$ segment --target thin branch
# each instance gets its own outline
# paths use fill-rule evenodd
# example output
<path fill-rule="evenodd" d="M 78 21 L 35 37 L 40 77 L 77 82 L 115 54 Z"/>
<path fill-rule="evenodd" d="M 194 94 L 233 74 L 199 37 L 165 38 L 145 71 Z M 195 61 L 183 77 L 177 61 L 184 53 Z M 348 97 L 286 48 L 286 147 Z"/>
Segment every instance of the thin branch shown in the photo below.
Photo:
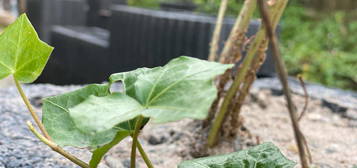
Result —
<path fill-rule="evenodd" d="M 252 65 L 250 69 L 250 72 L 248 72 L 242 85 L 243 85 L 236 96 L 235 100 L 237 101 L 232 102 L 233 106 L 234 107 L 230 110 L 231 122 L 230 120 L 231 130 L 227 130 L 229 131 L 229 135 L 234 136 L 236 136 L 237 132 L 237 128 L 239 127 L 240 121 L 239 123 L 241 109 L 243 105 L 245 99 L 248 94 L 251 87 L 256 78 L 256 73 L 264 62 L 266 57 L 265 53 L 268 46 L 268 41 L 266 40 L 261 44 L 261 48 L 257 50 L 257 55 L 254 59 Z"/>
<path fill-rule="evenodd" d="M 25 13 L 27 9 L 26 4 L 26 0 L 18 0 L 18 10 L 19 14 Z"/>
<path fill-rule="evenodd" d="M 306 145 L 304 148 L 304 139 L 305 139 L 299 127 L 298 122 L 296 110 L 296 108 L 292 100 L 292 99 L 289 87 L 287 80 L 287 73 L 285 65 L 281 57 L 280 51 L 279 51 L 277 39 L 275 35 L 275 32 L 273 28 L 265 5 L 263 1 L 264 0 L 257 0 L 259 5 L 259 10 L 261 14 L 262 19 L 266 29 L 266 32 L 272 45 L 273 53 L 273 57 L 275 60 L 276 64 L 276 69 L 277 69 L 281 84 L 282 84 L 288 106 L 288 108 L 290 116 L 292 122 L 292 126 L 294 131 L 296 143 L 297 143 L 302 167 L 304 168 L 308 168 L 309 166 L 306 155 Z"/>
<path fill-rule="evenodd" d="M 51 140 L 51 138 L 39 118 L 35 111 L 26 95 L 23 90 L 21 86 L 21 85 L 18 80 L 14 77 L 14 81 L 16 85 L 18 91 L 22 98 L 26 106 L 30 113 L 36 124 L 39 128 L 43 134 L 47 139 Z"/>
<path fill-rule="evenodd" d="M 211 61 L 215 61 L 217 58 L 217 52 L 218 52 L 220 36 L 223 23 L 225 12 L 227 8 L 228 2 L 228 0 L 221 0 L 221 2 L 218 15 L 217 17 L 217 21 L 216 23 L 214 32 L 212 37 L 210 49 L 209 59 L 207 60 Z"/>
<path fill-rule="evenodd" d="M 310 151 L 308 144 L 307 146 L 307 141 L 305 137 L 303 136 L 302 135 L 303 144 L 304 142 L 305 149 L 307 152 L 308 158 L 310 163 L 312 163 L 312 155 Z M 301 134 L 302 134 L 301 130 L 300 133 Z"/>
<path fill-rule="evenodd" d="M 257 32 L 260 34 L 256 37 L 255 41 L 256 40 L 253 44 L 250 49 L 252 49 L 250 53 L 248 51 L 248 54 L 244 60 L 242 64 L 242 66 L 234 81 L 224 98 L 223 102 L 213 123 L 209 133 L 208 138 L 207 144 L 210 148 L 216 144 L 217 140 L 218 133 L 222 125 L 222 123 L 225 117 L 232 100 L 240 87 L 247 73 L 248 72 L 254 58 L 256 52 L 264 38 L 264 32 Z"/>
<path fill-rule="evenodd" d="M 233 82 L 227 93 L 224 98 L 223 102 L 213 123 L 208 135 L 207 145 L 210 147 L 216 145 L 219 131 L 221 129 L 222 123 L 231 105 L 233 99 L 237 92 L 241 87 L 244 80 L 252 65 L 259 50 L 265 44 L 267 39 L 265 29 L 263 24 L 257 33 L 255 38 L 248 51 L 246 56 L 243 61 L 242 65 Z M 285 8 L 287 1 L 285 0 L 279 0 L 272 6 L 273 20 L 273 27 L 276 27 Z"/>
<path fill-rule="evenodd" d="M 54 151 L 55 151 L 71 161 L 79 166 L 83 168 L 89 168 L 89 165 L 83 161 L 72 155 L 53 142 L 49 140 L 38 132 L 36 130 L 30 121 L 27 121 L 27 124 L 30 131 L 41 141 L 47 145 Z"/>
<path fill-rule="evenodd" d="M 220 62 L 230 64 L 235 63 L 241 59 L 241 50 L 245 41 L 245 34 L 249 26 L 250 20 L 253 14 L 256 7 L 256 0 L 246 0 L 244 3 L 242 8 L 231 31 L 226 43 L 225 44 L 222 52 L 220 56 Z M 217 97 L 210 109 L 209 114 L 206 120 L 204 121 L 203 126 L 204 128 L 208 126 L 214 118 L 217 112 L 217 108 L 219 108 L 224 96 L 225 88 L 226 84 L 232 77 L 232 69 L 225 71 L 225 73 L 219 77 L 218 84 L 218 90 Z"/>
<path fill-rule="evenodd" d="M 240 60 L 241 58 L 241 49 L 244 42 L 245 34 L 250 24 L 250 19 L 251 19 L 256 8 L 256 1 L 254 0 L 245 0 L 244 4 L 240 12 L 239 16 L 238 16 L 229 36 L 221 54 L 220 58 L 220 62 L 223 63 L 234 63 Z"/>
<path fill-rule="evenodd" d="M 302 87 L 304 92 L 305 102 L 304 106 L 301 113 L 300 114 L 299 118 L 298 119 L 299 122 L 305 114 L 306 113 L 309 102 L 309 95 L 306 88 L 305 83 L 302 77 L 302 76 L 299 75 L 298 78 Z"/>

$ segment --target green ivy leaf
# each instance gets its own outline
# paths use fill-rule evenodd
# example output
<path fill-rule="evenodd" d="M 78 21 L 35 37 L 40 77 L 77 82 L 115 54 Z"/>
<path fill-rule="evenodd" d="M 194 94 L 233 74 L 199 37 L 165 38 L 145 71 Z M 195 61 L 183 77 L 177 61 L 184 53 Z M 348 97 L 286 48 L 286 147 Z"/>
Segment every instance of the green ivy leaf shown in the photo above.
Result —
<path fill-rule="evenodd" d="M 115 137 L 110 143 L 103 146 L 99 148 L 94 151 L 90 161 L 89 164 L 91 168 L 96 168 L 105 154 L 113 147 L 117 144 L 122 140 L 128 136 L 129 136 L 129 132 L 125 131 L 119 131 L 116 135 Z"/>
<path fill-rule="evenodd" d="M 101 85 L 97 84 L 93 84 L 87 86 L 83 88 L 72 92 L 57 96 L 47 98 L 43 100 L 43 115 L 42 119 L 46 129 L 54 141 L 61 146 L 66 146 L 85 147 L 96 148 L 105 144 L 109 143 L 115 136 L 118 130 L 113 128 L 109 128 L 100 132 L 95 132 L 79 128 L 71 117 L 69 113 L 69 108 L 73 107 L 85 101 L 92 96 L 104 96 L 109 95 L 109 86 L 104 84 Z"/>
<path fill-rule="evenodd" d="M 123 83 L 124 87 L 124 93 L 132 97 L 135 97 L 135 87 L 134 85 L 137 80 L 139 75 L 147 73 L 151 71 L 153 69 L 147 68 L 138 68 L 137 70 L 121 73 L 119 73 L 111 75 L 109 79 L 111 83 L 118 82 L 116 81 L 120 81 Z M 160 69 L 160 67 L 156 68 L 159 69 Z"/>
<path fill-rule="evenodd" d="M 83 131 L 95 133 L 96 132 L 101 132 L 110 129 L 123 122 L 128 121 L 138 116 L 143 108 L 136 100 L 124 94 L 120 93 L 114 93 L 106 96 L 98 96 L 92 95 L 87 97 L 84 101 L 77 105 L 69 109 L 70 116 L 77 128 Z"/>
<path fill-rule="evenodd" d="M 36 32 L 27 17 L 26 14 L 22 14 L 14 23 L 8 26 L 0 36 L 0 80 L 10 75 L 14 75 L 15 79 L 22 83 L 30 83 L 37 79 L 43 70 L 51 53 L 53 48 L 40 40 Z"/>
<path fill-rule="evenodd" d="M 134 71 L 116 74 L 110 77 L 112 83 L 119 79 L 124 82 L 126 94 L 116 93 L 105 96 L 91 96 L 79 104 L 69 109 L 70 115 L 77 127 L 82 130 L 88 130 L 91 132 L 101 132 L 113 127 L 117 124 L 130 120 L 140 115 L 147 117 L 158 123 L 176 121 L 184 118 L 203 119 L 205 118 L 212 103 L 216 97 L 217 91 L 213 82 L 213 78 L 233 66 L 200 60 L 195 58 L 185 57 L 180 57 L 169 62 L 166 66 L 150 69 L 139 69 Z"/>
<path fill-rule="evenodd" d="M 265 143 L 255 147 L 245 150 L 228 154 L 208 157 L 185 161 L 179 164 L 178 168 L 247 168 L 245 167 L 254 168 L 293 168 L 295 165 L 295 163 L 285 158 L 278 148 L 271 143 Z"/>
<path fill-rule="evenodd" d="M 175 121 L 185 118 L 204 119 L 206 116 L 211 104 L 216 97 L 217 90 L 213 82 L 213 78 L 223 73 L 234 65 L 227 65 L 211 62 L 189 57 L 182 56 L 171 61 L 163 67 L 159 67 L 151 69 L 139 69 L 134 71 L 114 74 L 110 77 L 111 82 L 115 82 L 118 80 L 123 81 L 125 88 L 126 94 L 139 102 L 144 109 L 140 112 L 143 116 L 152 118 L 153 122 L 159 123 Z"/>
<path fill-rule="evenodd" d="M 132 113 L 128 113 L 130 120 L 129 119 L 122 123 L 118 122 L 111 125 L 113 127 L 105 127 L 106 122 L 111 123 L 115 122 L 115 118 L 112 117 L 113 121 L 103 119 L 101 116 L 110 115 L 105 111 L 114 111 L 118 110 L 122 112 L 121 108 L 134 108 L 138 107 L 134 105 L 137 102 L 130 97 L 120 93 L 109 94 L 109 84 L 92 84 L 78 90 L 68 93 L 44 99 L 43 110 L 43 122 L 47 131 L 55 142 L 61 146 L 89 147 L 90 149 L 94 149 L 90 165 L 93 168 L 97 166 L 102 158 L 109 149 L 131 134 L 135 126 L 136 118 L 132 119 L 134 117 Z M 77 105 L 82 103 L 87 104 L 91 104 L 91 102 L 96 101 L 96 97 L 109 97 L 106 100 L 112 101 L 117 99 L 112 99 L 113 97 L 121 100 L 117 106 L 105 106 L 102 110 L 94 106 L 88 105 L 86 109 L 79 109 L 82 107 Z M 91 123 L 84 123 L 80 120 L 87 117 L 94 117 L 98 119 Z M 79 116 L 73 117 L 69 111 L 74 108 L 82 112 Z M 98 111 L 97 116 L 86 115 L 86 111 L 90 111 L 92 110 Z M 107 105 L 107 102 L 95 102 L 103 105 Z M 149 121 L 147 119 L 143 121 L 142 126 L 143 126 Z M 99 129 L 92 129 L 93 127 L 97 127 L 102 131 L 96 131 Z M 122 97 L 128 97 L 127 101 Z"/>

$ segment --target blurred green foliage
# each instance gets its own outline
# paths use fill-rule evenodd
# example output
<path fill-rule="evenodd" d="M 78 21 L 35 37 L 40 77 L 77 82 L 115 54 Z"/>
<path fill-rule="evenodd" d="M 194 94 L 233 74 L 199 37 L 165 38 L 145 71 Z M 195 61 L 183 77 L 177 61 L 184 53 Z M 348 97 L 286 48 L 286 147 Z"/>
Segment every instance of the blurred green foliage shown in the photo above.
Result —
<path fill-rule="evenodd" d="M 320 83 L 332 87 L 337 87 L 352 90 L 357 90 L 357 21 L 347 21 L 346 13 L 340 12 L 331 13 L 317 19 L 307 15 L 308 10 L 299 4 L 298 1 L 291 1 L 283 16 L 281 24 L 281 31 L 280 35 L 282 52 L 290 75 L 294 76 L 300 74 L 308 81 Z M 192 0 L 198 7 L 196 12 L 214 15 L 217 13 L 220 3 L 218 0 Z M 237 16 L 244 0 L 230 0 L 227 11 L 227 15 L 232 16 Z M 136 4 L 130 3 L 136 6 L 155 8 L 159 8 L 159 2 L 168 1 L 166 0 L 128 0 L 137 2 Z M 179 2 L 188 0 L 168 0 Z M 255 17 L 259 17 L 259 13 L 255 13 Z"/>
<path fill-rule="evenodd" d="M 133 6 L 148 8 L 154 9 L 158 9 L 159 7 L 159 1 L 157 0 L 127 0 L 128 5 Z"/>
<path fill-rule="evenodd" d="M 290 5 L 284 15 L 282 24 L 281 41 L 282 51 L 290 74 L 293 75 L 302 74 L 306 80 L 320 83 L 329 86 L 353 90 L 357 90 L 357 50 L 356 45 L 357 39 L 355 35 L 357 35 L 357 21 L 353 21 L 345 22 L 346 14 L 341 12 L 329 14 L 324 17 L 317 20 L 306 16 L 306 9 L 297 5 Z"/>

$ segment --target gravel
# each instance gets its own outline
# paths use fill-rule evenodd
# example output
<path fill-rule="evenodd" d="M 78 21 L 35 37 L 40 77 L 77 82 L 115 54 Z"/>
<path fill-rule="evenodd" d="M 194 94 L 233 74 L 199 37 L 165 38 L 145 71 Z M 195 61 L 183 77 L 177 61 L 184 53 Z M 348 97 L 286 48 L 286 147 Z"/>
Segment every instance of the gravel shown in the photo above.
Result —
<path fill-rule="evenodd" d="M 41 168 L 70 168 L 75 166 L 67 161 L 57 154 L 51 151 L 48 147 L 44 145 L 35 138 L 27 128 L 25 122 L 29 120 L 32 121 L 30 116 L 14 87 L 10 87 L 8 88 L 0 89 L 0 163 L 0 167 L 9 168 L 34 168 L 32 167 Z M 60 87 L 51 85 L 28 85 L 23 87 L 30 99 L 40 96 L 42 97 L 51 96 L 78 88 L 76 86 Z"/>
<path fill-rule="evenodd" d="M 352 157 L 357 155 L 353 149 L 357 149 L 357 135 L 355 134 L 357 126 L 357 93 L 336 89 L 332 89 L 313 84 L 306 84 L 311 97 L 309 110 L 302 122 L 302 130 L 305 132 L 315 160 L 318 167 L 341 167 L 352 168 L 347 166 L 357 164 L 357 159 Z M 25 122 L 32 119 L 31 118 L 14 87 L 0 88 L 0 168 L 74 168 L 75 166 L 58 154 L 52 151 L 33 136 L 27 128 Z M 287 156 L 296 161 L 298 160 L 291 131 L 279 82 L 276 78 L 258 79 L 254 84 L 251 95 L 243 109 L 244 125 L 245 129 L 249 130 L 254 137 L 259 137 L 262 142 L 271 141 L 278 145 Z M 191 143 L 196 140 L 193 135 L 197 126 L 194 121 L 184 120 L 179 122 L 160 125 L 148 124 L 140 138 L 141 142 L 157 168 L 168 168 L 190 157 Z M 36 84 L 34 85 L 25 85 L 24 90 L 39 112 L 41 104 L 41 98 L 59 94 L 77 89 L 80 86 L 57 86 L 46 84 Z M 101 168 L 128 168 L 130 163 L 129 159 L 131 139 L 126 139 L 111 151 L 104 159 Z M 291 87 L 298 102 L 303 104 L 303 93 L 297 81 L 290 79 Z M 90 159 L 90 152 L 81 149 L 65 148 L 69 151 L 85 161 Z M 145 167 L 143 161 L 139 157 L 138 162 L 139 168 Z M 234 149 L 230 146 L 227 146 L 223 153 Z"/>

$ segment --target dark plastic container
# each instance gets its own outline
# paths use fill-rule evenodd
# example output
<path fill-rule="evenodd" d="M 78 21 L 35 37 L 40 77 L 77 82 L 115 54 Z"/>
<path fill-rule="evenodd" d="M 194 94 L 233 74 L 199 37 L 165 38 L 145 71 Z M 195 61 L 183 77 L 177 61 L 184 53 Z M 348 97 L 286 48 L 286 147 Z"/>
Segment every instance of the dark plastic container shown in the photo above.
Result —
<path fill-rule="evenodd" d="M 44 71 L 40 77 L 36 82 L 41 83 L 50 83 L 62 85 L 67 84 L 79 84 L 99 82 L 107 79 L 110 73 L 107 68 L 113 63 L 108 62 L 108 55 L 109 43 L 108 45 L 109 32 L 103 29 L 94 27 L 64 26 L 55 26 L 51 32 L 52 38 L 51 45 L 55 47 L 55 48 Z"/>
<path fill-rule="evenodd" d="M 27 0 L 27 12 L 26 12 L 28 16 L 35 28 L 42 40 L 47 41 L 45 42 L 50 42 L 50 35 L 52 26 L 57 25 L 72 25 L 81 26 L 85 25 L 86 21 L 86 14 L 88 7 L 86 0 Z"/>

